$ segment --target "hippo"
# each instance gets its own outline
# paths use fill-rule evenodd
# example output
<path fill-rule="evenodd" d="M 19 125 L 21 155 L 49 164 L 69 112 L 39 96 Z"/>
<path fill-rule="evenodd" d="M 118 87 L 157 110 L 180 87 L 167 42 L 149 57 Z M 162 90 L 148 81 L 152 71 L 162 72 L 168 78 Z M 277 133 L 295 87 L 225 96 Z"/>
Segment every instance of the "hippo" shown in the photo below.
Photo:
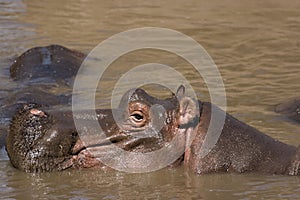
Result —
<path fill-rule="evenodd" d="M 103 141 L 99 141 L 95 144 L 84 145 L 79 136 L 74 123 L 72 111 L 63 111 L 43 109 L 42 105 L 32 104 L 25 104 L 23 108 L 13 117 L 9 130 L 6 143 L 7 151 L 13 166 L 24 171 L 29 172 L 57 171 L 69 168 L 101 168 L 106 167 L 90 153 L 94 147 L 98 149 L 102 148 L 108 151 L 110 145 L 115 145 L 127 151 L 133 151 L 145 153 L 156 150 L 160 148 L 171 140 L 178 127 L 176 120 L 179 113 L 179 103 L 176 96 L 163 100 L 155 98 L 149 95 L 142 89 L 129 92 L 123 96 L 120 105 L 115 111 L 120 117 L 118 121 L 122 124 L 117 124 L 113 117 L 113 109 L 100 109 L 96 110 L 98 121 L 107 137 Z M 149 134 L 149 132 L 155 132 L 156 121 L 161 119 L 165 115 L 164 125 L 158 134 Z M 154 105 L 159 105 L 163 107 L 164 112 L 154 112 L 158 109 L 149 109 Z M 81 120 L 85 120 L 87 114 L 84 111 L 77 113 L 74 117 L 84 116 Z M 137 137 L 138 133 L 142 133 L 144 131 L 148 131 L 148 137 Z"/>
<path fill-rule="evenodd" d="M 36 47 L 28 50 L 18 57 L 13 63 L 10 68 L 10 75 L 13 80 L 22 82 L 30 80 L 34 82 L 40 79 L 50 79 L 50 81 L 61 81 L 66 80 L 73 77 L 77 72 L 85 56 L 83 53 L 73 50 L 67 48 L 59 45 L 50 45 L 43 47 Z"/>
<path fill-rule="evenodd" d="M 287 101 L 280 104 L 276 105 L 275 110 L 275 112 L 282 114 L 286 116 L 294 121 L 298 123 L 300 123 L 300 97 L 295 97 Z"/>
<path fill-rule="evenodd" d="M 102 141 L 97 141 L 88 147 L 81 141 L 72 119 L 73 115 L 71 111 L 48 111 L 36 105 L 25 105 L 14 117 L 11 123 L 7 140 L 7 149 L 12 165 L 17 168 L 29 172 L 57 171 L 72 168 L 102 168 L 106 166 L 92 155 L 93 148 L 101 148 L 109 151 L 111 145 L 115 145 L 127 151 L 142 152 L 148 152 L 161 148 L 169 143 L 176 135 L 181 134 L 181 141 L 177 147 L 184 149 L 182 156 L 174 162 L 174 166 L 181 165 L 197 174 L 218 173 L 223 173 L 227 172 L 238 173 L 254 172 L 268 174 L 299 175 L 300 155 L 299 148 L 278 141 L 262 133 L 256 129 L 242 122 L 210 103 L 193 99 L 186 95 L 184 86 L 180 86 L 175 94 L 166 99 L 158 99 L 150 95 L 142 89 L 136 89 L 125 94 L 116 110 L 118 114 L 118 121 L 122 124 L 117 124 L 113 119 L 111 110 L 96 110 L 97 116 L 102 116 L 97 119 L 107 137 Z M 207 155 L 201 157 L 201 147 L 206 136 L 211 117 L 211 109 L 215 109 L 218 115 L 226 115 L 224 126 L 216 144 Z M 138 132 L 156 132 L 154 125 L 158 122 L 163 125 L 158 134 L 148 134 L 144 137 L 136 137 Z M 160 105 L 165 109 L 149 109 L 154 105 Z M 135 159 L 132 164 L 140 164 Z M 195 109 L 198 105 L 199 109 Z"/>
<path fill-rule="evenodd" d="M 81 64 L 85 57 L 83 53 L 58 45 L 51 45 L 43 47 L 36 47 L 28 50 L 14 60 L 14 61 L 10 68 L 10 76 L 13 82 L 17 85 L 17 89 L 1 100 L 0 115 L 0 150 L 5 143 L 5 138 L 7 134 L 7 130 L 10 120 L 18 109 L 21 109 L 24 103 L 33 102 L 41 105 L 50 107 L 57 106 L 69 105 L 71 101 L 72 83 L 75 76 Z"/>
<path fill-rule="evenodd" d="M 149 94 L 141 88 L 128 91 L 122 98 L 119 106 L 114 109 L 96 109 L 96 119 L 87 117 L 90 111 L 81 110 L 75 113 L 68 108 L 62 109 L 57 109 L 56 105 L 66 105 L 70 104 L 72 81 L 84 58 L 84 54 L 56 45 L 34 48 L 21 55 L 11 66 L 11 78 L 20 85 L 20 89 L 8 97 L 0 113 L 1 118 L 11 118 L 5 143 L 0 140 L 0 144 L 5 144 L 10 161 L 14 167 L 27 172 L 44 172 L 86 168 L 106 169 L 110 168 L 95 157 L 94 150 L 111 151 L 113 146 L 118 146 L 126 151 L 146 153 L 157 150 L 169 145 L 174 138 L 179 137 L 178 148 L 183 154 L 169 166 L 171 167 L 181 165 L 197 174 L 218 173 L 230 172 L 237 173 L 253 172 L 271 174 L 299 175 L 300 154 L 299 148 L 276 140 L 262 133 L 256 129 L 242 122 L 210 103 L 192 98 L 185 94 L 185 86 L 179 86 L 178 91 L 169 98 L 159 99 Z M 208 133 L 208 127 L 211 120 L 212 110 L 216 111 L 218 115 L 225 115 L 225 123 L 217 142 L 206 156 L 202 156 L 201 148 Z M 84 121 L 88 124 L 90 120 L 97 120 L 106 136 L 101 141 L 90 138 L 90 142 L 83 141 L 74 123 L 74 117 Z M 53 92 L 57 88 L 62 87 L 69 89 L 66 93 L 60 94 Z M 131 165 L 140 165 L 139 160 L 133 160 Z M 81 127 L 88 132 L 93 131 L 86 127 Z M 115 120 L 113 113 L 118 113 Z"/>

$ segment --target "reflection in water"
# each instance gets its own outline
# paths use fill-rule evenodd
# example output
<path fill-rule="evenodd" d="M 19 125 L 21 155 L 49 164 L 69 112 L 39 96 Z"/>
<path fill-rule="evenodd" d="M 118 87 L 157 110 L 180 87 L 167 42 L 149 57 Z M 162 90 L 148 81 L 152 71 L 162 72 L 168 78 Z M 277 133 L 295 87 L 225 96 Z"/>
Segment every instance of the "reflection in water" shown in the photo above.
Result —
<path fill-rule="evenodd" d="M 260 176 L 250 174 L 246 175 L 234 175 L 216 174 L 212 175 L 196 176 L 192 173 L 184 172 L 182 167 L 175 169 L 166 169 L 151 173 L 145 174 L 128 174 L 114 171 L 102 172 L 90 170 L 74 171 L 68 171 L 56 173 L 28 174 L 10 169 L 5 169 L 9 173 L 13 173 L 13 176 L 7 176 L 5 182 L 2 182 L 6 187 L 2 194 L 2 198 L 7 198 L 12 197 L 16 199 L 55 199 L 59 198 L 70 199 L 133 199 L 146 197 L 150 199 L 249 199 L 258 199 L 263 196 L 266 199 L 274 199 L 279 198 L 296 199 L 300 197 L 299 192 L 299 187 L 300 181 L 298 177 L 292 177 Z"/>
<path fill-rule="evenodd" d="M 289 123 L 285 118 L 274 113 L 273 106 L 293 96 L 299 96 L 300 30 L 300 2 L 296 0 L 281 1 L 277 0 L 240 2 L 231 0 L 225 1 L 190 1 L 186 2 L 176 1 L 143 1 L 125 2 L 120 0 L 104 2 L 93 0 L 89 1 L 83 0 L 76 1 L 0 0 L 0 88 L 0 101 L 16 87 L 8 78 L 10 64 L 15 56 L 31 47 L 56 43 L 88 53 L 95 45 L 114 34 L 132 28 L 148 26 L 166 27 L 180 31 L 192 37 L 203 45 L 215 61 L 224 79 L 227 95 L 228 106 L 227 110 L 242 120 L 277 139 L 296 145 L 300 144 L 299 125 Z M 13 169 L 7 161 L 0 161 L 0 185 L 1 198 L 24 199 L 56 199 L 60 198 L 87 199 L 97 198 L 112 199 L 125 199 L 149 197 L 155 199 L 234 199 L 300 199 L 299 177 L 249 175 L 217 175 L 197 176 L 185 172 L 181 169 L 164 170 L 147 174 L 126 174 L 117 172 L 81 171 L 72 171 L 50 174 L 26 174 Z M 105 88 L 111 88 L 118 77 L 130 67 L 149 62 L 156 62 L 174 66 L 187 76 L 196 87 L 201 98 L 208 99 L 205 84 L 198 80 L 185 62 L 166 53 L 141 51 L 134 55 L 125 56 L 116 61 L 107 73 Z M 109 93 L 104 90 L 104 95 Z"/>

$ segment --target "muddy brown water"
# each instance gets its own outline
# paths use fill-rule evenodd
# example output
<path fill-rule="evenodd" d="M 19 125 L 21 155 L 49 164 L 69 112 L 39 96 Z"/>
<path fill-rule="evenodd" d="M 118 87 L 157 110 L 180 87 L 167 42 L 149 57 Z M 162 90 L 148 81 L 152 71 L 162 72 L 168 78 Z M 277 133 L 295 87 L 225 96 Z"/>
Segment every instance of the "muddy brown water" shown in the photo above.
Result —
<path fill-rule="evenodd" d="M 299 84 L 300 66 L 300 2 L 296 0 L 236 1 L 232 0 L 220 1 L 110 1 L 83 0 L 76 1 L 0 0 L 0 99 L 4 98 L 15 89 L 16 85 L 8 79 L 9 65 L 16 56 L 31 47 L 52 44 L 59 44 L 88 53 L 99 43 L 114 34 L 133 28 L 149 26 L 175 29 L 197 40 L 208 52 L 218 66 L 225 84 L 227 99 L 227 111 L 236 117 L 278 140 L 295 145 L 300 145 L 300 126 L 273 112 L 274 105 L 300 94 Z M 12 168 L 2 151 L 0 161 L 0 199 L 225 199 L 300 199 L 300 179 L 296 177 L 253 174 L 216 174 L 197 176 L 181 168 L 160 170 L 155 172 L 142 174 L 129 174 L 115 171 L 107 172 L 92 170 L 68 171 L 56 173 L 27 174 Z M 150 61 L 159 63 L 164 61 L 171 65 L 184 66 L 181 60 L 171 59 L 169 55 L 157 57 L 157 52 L 137 52 L 137 56 L 120 58 L 114 65 L 128 67 Z M 204 86 L 187 67 L 182 67 L 180 71 L 191 80 L 205 100 L 209 97 Z M 112 67 L 105 80 L 104 94 L 113 88 L 114 77 L 108 75 L 121 73 L 117 67 Z"/>

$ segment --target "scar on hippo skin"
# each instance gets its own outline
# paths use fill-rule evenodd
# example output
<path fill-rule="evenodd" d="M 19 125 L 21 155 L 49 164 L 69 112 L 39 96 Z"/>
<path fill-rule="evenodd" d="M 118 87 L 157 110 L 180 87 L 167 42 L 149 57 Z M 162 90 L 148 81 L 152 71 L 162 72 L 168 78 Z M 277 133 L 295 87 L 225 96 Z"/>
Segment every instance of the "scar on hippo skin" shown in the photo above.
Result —
<path fill-rule="evenodd" d="M 275 110 L 275 112 L 279 113 L 288 117 L 288 118 L 293 120 L 299 123 L 300 123 L 300 97 L 296 97 L 280 104 L 276 105 Z"/>

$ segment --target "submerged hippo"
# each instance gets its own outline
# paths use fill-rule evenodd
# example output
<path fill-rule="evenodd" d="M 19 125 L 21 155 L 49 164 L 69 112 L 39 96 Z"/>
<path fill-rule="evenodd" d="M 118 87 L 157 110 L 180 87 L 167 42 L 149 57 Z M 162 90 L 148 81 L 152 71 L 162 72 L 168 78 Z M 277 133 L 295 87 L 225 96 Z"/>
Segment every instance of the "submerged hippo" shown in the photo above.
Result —
<path fill-rule="evenodd" d="M 116 145 L 128 151 L 147 152 L 161 148 L 166 145 L 177 135 L 182 135 L 178 147 L 185 149 L 181 157 L 173 164 L 181 164 L 198 174 L 202 174 L 218 172 L 235 172 L 239 173 L 250 172 L 258 172 L 272 174 L 278 174 L 299 175 L 300 153 L 298 148 L 278 141 L 264 134 L 231 116 L 220 109 L 215 108 L 220 115 L 226 114 L 225 124 L 217 143 L 206 156 L 202 157 L 200 150 L 206 135 L 211 116 L 212 104 L 195 100 L 185 95 L 184 87 L 180 86 L 176 94 L 170 98 L 161 100 L 151 96 L 141 89 L 125 94 L 117 110 L 120 124 L 116 124 L 112 117 L 112 110 L 97 110 L 98 121 L 106 134 L 107 138 L 100 141 L 94 141 L 93 145 L 87 146 L 81 141 L 75 128 L 71 112 L 53 111 L 48 111 L 35 105 L 26 105 L 14 118 L 11 123 L 9 134 L 7 138 L 7 150 L 13 166 L 27 172 L 37 172 L 59 170 L 70 168 L 95 167 L 105 166 L 91 154 L 94 148 L 109 150 L 112 145 Z M 139 132 L 149 133 L 154 132 L 159 134 L 145 134 L 145 137 L 136 137 Z M 159 123 L 163 125 L 162 129 L 157 132 L 155 124 Z M 165 109 L 149 109 L 154 105 L 160 105 Z M 137 160 L 132 160 L 133 164 L 139 164 Z M 195 110 L 199 104 L 199 111 Z M 195 136 L 191 142 L 191 135 Z"/>
<path fill-rule="evenodd" d="M 52 45 L 44 47 L 37 47 L 30 49 L 15 59 L 15 60 L 10 68 L 10 76 L 13 81 L 17 85 L 16 90 L 0 101 L 0 150 L 3 145 L 10 119 L 14 115 L 16 111 L 22 107 L 24 103 L 33 102 L 37 103 L 41 105 L 51 107 L 57 105 L 61 106 L 69 104 L 71 102 L 72 82 L 85 56 L 85 55 L 79 52 L 71 50 L 59 45 Z"/>
<path fill-rule="evenodd" d="M 85 57 L 83 53 L 69 49 L 59 45 L 52 45 L 44 47 L 37 47 L 30 49 L 17 58 L 10 67 L 10 76 L 18 85 L 19 89 L 10 95 L 5 101 L 13 104 L 29 102 L 33 102 L 47 106 L 66 104 L 70 104 L 73 80 Z"/>
<path fill-rule="evenodd" d="M 77 72 L 85 56 L 83 53 L 73 50 L 67 48 L 59 45 L 52 45 L 44 47 L 36 47 L 28 50 L 16 59 L 10 68 L 10 74 L 11 78 L 15 80 L 24 82 L 30 80 L 34 83 L 40 79 L 48 79 L 51 81 L 58 81 L 56 82 L 64 81 L 73 77 Z"/>
<path fill-rule="evenodd" d="M 299 123 L 300 123 L 300 97 L 295 97 L 283 103 L 279 104 L 275 107 L 275 111 L 282 114 L 295 121 Z"/>

